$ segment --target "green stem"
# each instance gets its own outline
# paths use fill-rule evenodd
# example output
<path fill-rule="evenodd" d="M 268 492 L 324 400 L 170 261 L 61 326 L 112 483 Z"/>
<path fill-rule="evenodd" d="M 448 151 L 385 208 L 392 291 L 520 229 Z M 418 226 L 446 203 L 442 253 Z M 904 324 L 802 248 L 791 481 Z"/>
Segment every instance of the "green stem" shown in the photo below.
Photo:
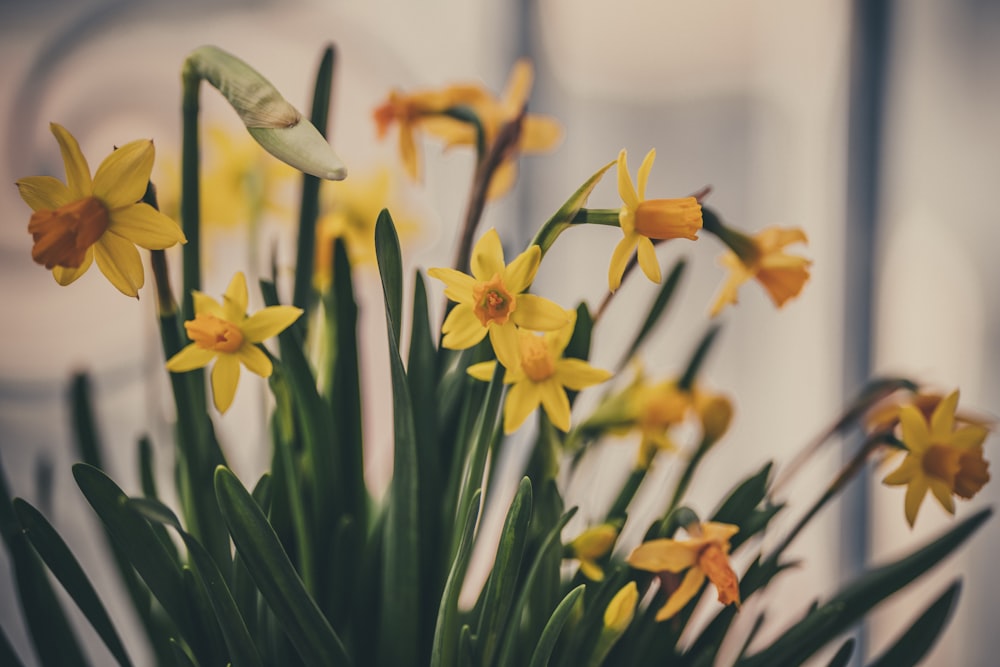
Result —
<path fill-rule="evenodd" d="M 182 311 L 184 319 L 190 319 L 194 316 L 192 292 L 201 288 L 200 245 L 200 158 L 198 118 L 200 106 L 199 96 L 201 77 L 194 67 L 186 62 L 182 72 L 182 146 L 181 169 L 181 195 L 180 210 L 182 229 L 187 239 L 182 251 Z"/>
<path fill-rule="evenodd" d="M 627 514 L 627 509 L 645 478 L 648 472 L 648 467 L 638 467 L 633 469 L 607 514 L 605 521 L 610 522 L 625 518 Z"/>

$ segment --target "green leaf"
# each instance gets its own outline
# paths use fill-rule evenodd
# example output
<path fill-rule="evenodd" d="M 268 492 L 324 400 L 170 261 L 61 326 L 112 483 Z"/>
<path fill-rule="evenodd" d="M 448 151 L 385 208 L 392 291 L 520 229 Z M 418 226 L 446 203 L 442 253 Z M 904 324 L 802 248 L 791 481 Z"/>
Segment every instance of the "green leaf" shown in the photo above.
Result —
<path fill-rule="evenodd" d="M 393 478 L 389 489 L 384 539 L 383 593 L 380 622 L 380 637 L 393 639 L 379 642 L 378 664 L 386 666 L 404 664 L 430 651 L 430 644 L 422 647 L 419 626 L 421 609 L 420 550 L 420 506 L 417 443 L 410 392 L 399 349 L 401 308 L 401 261 L 397 236 L 389 212 L 383 209 L 375 226 L 376 251 L 382 282 L 388 333 L 389 359 L 392 390 L 394 435 Z"/>
<path fill-rule="evenodd" d="M 10 667 L 24 667 L 24 664 L 14 650 L 9 640 L 0 625 L 0 664 L 6 665 Z"/>
<path fill-rule="evenodd" d="M 88 664 L 52 587 L 40 560 L 31 547 L 15 515 L 3 468 L 0 463 L 0 534 L 8 550 L 13 568 L 13 573 L 24 621 L 41 665 L 45 667 L 75 666 Z M 61 638 L 56 642 L 52 641 L 53 636 Z"/>
<path fill-rule="evenodd" d="M 854 638 L 848 638 L 841 646 L 826 667 L 846 667 L 851 659 L 855 645 L 855 641 Z"/>
<path fill-rule="evenodd" d="M 313 305 L 311 300 L 314 269 L 316 226 L 319 213 L 319 199 L 320 179 L 315 176 L 303 173 L 296 260 L 295 278 L 292 304 L 310 313 Z M 325 50 L 318 69 L 315 84 L 310 117 L 311 122 L 323 136 L 327 135 L 328 123 L 330 112 L 335 56 L 334 46 L 328 46 Z"/>
<path fill-rule="evenodd" d="M 948 623 L 955 609 L 962 587 L 961 580 L 955 580 L 920 616 L 902 636 L 880 656 L 869 665 L 869 667 L 911 667 L 920 663 L 934 645 Z"/>
<path fill-rule="evenodd" d="M 587 585 L 582 584 L 569 592 L 554 611 L 545 626 L 530 660 L 529 667 L 546 667 L 557 640 L 577 601 L 584 592 Z"/>
<path fill-rule="evenodd" d="M 493 567 L 483 592 L 483 602 L 475 639 L 479 644 L 482 665 L 492 664 L 493 655 L 504 629 L 513 620 L 508 615 L 517 589 L 518 577 L 525 549 L 532 504 L 532 488 L 530 480 L 526 476 L 521 481 L 507 514 L 499 542 Z"/>
<path fill-rule="evenodd" d="M 352 664 L 342 644 L 307 591 L 261 509 L 232 472 L 221 465 L 215 473 L 215 490 L 222 513 L 237 550 L 263 596 L 296 649 L 307 664 L 338 666 Z"/>
<path fill-rule="evenodd" d="M 105 644 L 112 655 L 120 665 L 127 666 L 132 664 L 105 608 L 90 581 L 69 548 L 56 531 L 41 513 L 27 502 L 19 498 L 13 500 L 13 507 L 24 532 L 45 564 L 62 585 Z"/>
<path fill-rule="evenodd" d="M 618 370 L 622 369 L 640 348 L 662 317 L 673 296 L 686 268 L 686 260 L 678 259 L 667 278 L 663 283 L 653 303 L 648 312 L 645 320 L 618 365 Z"/>
<path fill-rule="evenodd" d="M 865 573 L 843 588 L 834 598 L 811 613 L 776 640 L 773 644 L 739 663 L 740 667 L 762 667 L 775 664 L 798 664 L 804 661 L 835 636 L 848 628 L 877 604 L 908 584 L 939 562 L 960 545 L 991 516 L 992 510 L 987 508 L 964 520 L 942 536 L 903 558 Z"/>
<path fill-rule="evenodd" d="M 587 202 L 591 193 L 608 169 L 617 162 L 613 161 L 605 165 L 591 176 L 584 184 L 580 186 L 550 219 L 541 227 L 530 245 L 538 245 L 544 255 L 563 231 L 573 224 L 574 219 Z"/>
<path fill-rule="evenodd" d="M 207 595 L 213 612 L 225 641 L 232 667 L 262 667 L 263 663 L 257 651 L 252 637 L 225 580 L 214 561 L 197 539 L 182 529 L 177 518 L 169 508 L 155 500 L 140 498 L 130 498 L 128 504 L 148 519 L 173 527 L 181 537 L 188 551 L 194 571 Z"/>
<path fill-rule="evenodd" d="M 432 667 L 451 667 L 458 665 L 457 658 L 460 614 L 458 607 L 458 601 L 471 555 L 474 542 L 475 529 L 479 518 L 481 499 L 481 492 L 477 491 L 473 498 L 468 510 L 458 551 L 453 561 L 444 587 L 438 612 L 430 663 Z"/>
<path fill-rule="evenodd" d="M 685 391 L 689 391 L 693 388 L 699 372 L 721 329 L 721 325 L 715 324 L 709 327 L 703 336 L 691 358 L 685 371 L 678 382 L 678 388 Z"/>

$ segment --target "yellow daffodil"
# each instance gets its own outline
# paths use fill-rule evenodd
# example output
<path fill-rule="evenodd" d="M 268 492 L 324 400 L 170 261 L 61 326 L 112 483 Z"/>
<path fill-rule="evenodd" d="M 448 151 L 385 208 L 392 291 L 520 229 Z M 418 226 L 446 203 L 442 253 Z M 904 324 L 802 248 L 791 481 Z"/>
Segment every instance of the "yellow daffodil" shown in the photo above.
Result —
<path fill-rule="evenodd" d="M 901 408 L 905 405 L 914 405 L 926 420 L 930 420 L 935 410 L 944 398 L 942 393 L 921 391 L 914 393 L 899 391 L 887 396 L 869 409 L 864 418 L 864 428 L 868 434 L 889 433 L 901 438 L 899 429 Z M 995 421 L 984 415 L 965 410 L 956 410 L 954 418 L 957 425 L 974 425 L 991 429 Z"/>
<path fill-rule="evenodd" d="M 323 289 L 329 284 L 333 241 L 338 238 L 343 239 L 347 247 L 351 264 L 356 266 L 375 263 L 374 228 L 380 211 L 387 207 L 391 210 L 396 231 L 401 240 L 414 236 L 420 227 L 414 216 L 407 213 L 406 207 L 399 203 L 394 195 L 396 189 L 389 169 L 382 167 L 368 174 L 352 174 L 349 182 L 336 182 L 324 183 L 321 189 L 321 207 L 316 229 L 316 256 L 315 263 L 317 288 Z"/>
<path fill-rule="evenodd" d="M 626 152 L 623 148 L 619 154 L 617 165 L 619 195 L 623 202 L 619 215 L 619 223 L 624 235 L 614 250 L 608 272 L 609 288 L 612 292 L 619 288 L 628 263 L 635 251 L 641 269 L 652 282 L 660 283 L 661 274 L 652 239 L 663 240 L 678 238 L 697 240 L 697 233 L 702 227 L 701 206 L 696 198 L 645 200 L 645 192 L 649 176 L 655 157 L 655 150 L 649 150 L 637 172 L 638 190 L 634 187 L 628 170 Z"/>
<path fill-rule="evenodd" d="M 172 372 L 185 372 L 204 367 L 216 360 L 211 375 L 214 404 L 220 413 L 224 413 L 232 403 L 238 383 L 241 363 L 250 371 L 266 379 L 273 371 L 271 360 L 256 345 L 278 334 L 296 321 L 303 311 L 293 306 L 269 306 L 247 317 L 248 292 L 244 275 L 238 271 L 228 285 L 222 304 L 200 292 L 194 292 L 195 319 L 183 323 L 192 342 L 166 362 L 166 368 Z"/>
<path fill-rule="evenodd" d="M 637 466 L 644 468 L 649 467 L 656 453 L 660 451 L 675 451 L 679 448 L 670 435 L 671 428 L 681 423 L 686 419 L 692 404 L 690 393 L 679 389 L 675 381 L 663 381 L 655 383 L 648 383 L 640 376 L 637 380 L 626 392 L 626 401 L 631 423 L 641 434 L 637 460 Z"/>
<path fill-rule="evenodd" d="M 387 99 L 374 110 L 373 114 L 378 138 L 383 140 L 392 124 L 398 124 L 400 157 L 407 173 L 413 180 L 421 179 L 421 165 L 415 136 L 416 130 L 423 129 L 433 121 L 438 133 L 450 134 L 452 125 L 456 128 L 461 126 L 462 122 L 440 115 L 447 109 L 459 106 L 473 106 L 484 94 L 480 87 L 465 85 L 453 85 L 441 90 L 427 90 L 406 94 L 396 90 L 391 91 Z"/>
<path fill-rule="evenodd" d="M 566 550 L 568 557 L 577 559 L 580 564 L 580 572 L 587 578 L 593 581 L 603 581 L 604 573 L 597 561 L 609 554 L 618 538 L 620 527 L 611 523 L 602 523 L 585 530 L 568 544 Z"/>
<path fill-rule="evenodd" d="M 605 630 L 618 634 L 622 633 L 628 628 L 634 617 L 639 598 L 637 585 L 635 581 L 630 581 L 618 591 L 606 608 L 603 618 L 603 626 Z"/>
<path fill-rule="evenodd" d="M 570 426 L 570 407 L 566 388 L 576 391 L 605 381 L 611 377 L 611 372 L 593 368 L 585 360 L 561 357 L 571 338 L 575 324 L 576 315 L 574 311 L 565 311 L 564 320 L 569 322 L 560 329 L 540 335 L 524 330 L 517 331 L 520 364 L 506 366 L 504 382 L 513 385 L 507 394 L 504 410 L 504 431 L 509 434 L 517 430 L 529 416 L 541 405 L 552 423 L 561 430 L 568 431 Z M 478 380 L 490 381 L 496 362 L 484 362 L 470 367 L 467 372 Z"/>
<path fill-rule="evenodd" d="M 713 522 L 704 522 L 688 525 L 689 540 L 661 539 L 652 540 L 639 545 L 627 558 L 628 564 L 634 568 L 655 573 L 678 573 L 687 570 L 679 586 L 669 594 L 666 602 L 656 615 L 656 621 L 668 620 L 687 605 L 701 589 L 706 577 L 714 584 L 718 592 L 718 600 L 723 604 L 741 604 L 738 579 L 729 562 L 730 540 L 739 530 L 738 526 Z"/>
<path fill-rule="evenodd" d="M 905 405 L 900 408 L 899 416 L 906 456 L 900 466 L 882 481 L 888 485 L 906 485 L 905 514 L 910 526 L 914 525 L 918 511 L 926 494 L 929 489 L 947 512 L 954 514 L 954 495 L 969 500 L 989 481 L 988 463 L 983 457 L 983 443 L 989 431 L 983 426 L 967 425 L 956 428 L 955 414 L 960 393 L 956 390 L 939 402 L 928 420 L 916 405 Z"/>
<path fill-rule="evenodd" d="M 490 229 L 474 246 L 471 261 L 471 276 L 450 268 L 431 268 L 427 274 L 446 283 L 445 297 L 458 303 L 449 313 L 442 326 L 443 346 L 450 349 L 466 349 L 475 345 L 488 335 L 497 358 L 506 369 L 519 369 L 521 360 L 520 347 L 516 326 L 538 331 L 555 331 L 570 322 L 565 310 L 556 304 L 539 296 L 524 293 L 533 281 L 541 260 L 541 249 L 535 244 L 506 265 L 500 239 L 495 229 Z"/>
<path fill-rule="evenodd" d="M 50 128 L 59 145 L 66 171 L 66 184 L 50 176 L 25 177 L 16 182 L 21 196 L 33 211 L 28 227 L 34 241 L 31 257 L 51 271 L 59 285 L 68 285 L 84 274 L 96 258 L 98 267 L 116 289 L 129 296 L 136 297 L 144 282 L 143 266 L 136 246 L 159 250 L 187 241 L 176 223 L 147 204 L 140 202 L 145 192 L 154 161 L 155 151 L 151 140 L 133 141 L 117 149 L 103 161 L 92 178 L 88 164 L 75 138 L 62 126 L 52 123 Z"/>
<path fill-rule="evenodd" d="M 511 71 L 502 97 L 498 98 L 482 87 L 466 86 L 462 89 L 468 92 L 475 90 L 477 94 L 469 94 L 462 104 L 471 107 L 476 114 L 482 126 L 486 147 L 491 146 L 500 130 L 507 123 L 517 118 L 525 106 L 533 86 L 534 74 L 533 66 L 530 60 L 522 58 L 517 61 Z M 536 114 L 526 114 L 522 121 L 520 134 L 514 151 L 509 154 L 493 174 L 488 193 L 488 199 L 495 199 L 507 193 L 513 186 L 517 177 L 517 155 L 551 151 L 562 140 L 562 127 L 554 118 Z M 436 119 L 426 123 L 426 131 L 444 139 L 448 145 L 475 145 L 477 140 L 475 128 L 467 124 L 442 123 Z"/>
<path fill-rule="evenodd" d="M 742 244 L 739 255 L 736 251 L 727 252 L 721 259 L 722 265 L 731 271 L 711 310 L 711 316 L 716 316 L 726 305 L 737 303 L 738 288 L 745 282 L 755 277 L 766 290 L 777 307 L 781 307 L 790 299 L 798 295 L 809 278 L 810 260 L 783 252 L 785 247 L 794 243 L 807 243 L 807 237 L 800 228 L 782 228 L 772 227 L 764 230 L 752 238 L 743 237 L 751 243 Z"/>

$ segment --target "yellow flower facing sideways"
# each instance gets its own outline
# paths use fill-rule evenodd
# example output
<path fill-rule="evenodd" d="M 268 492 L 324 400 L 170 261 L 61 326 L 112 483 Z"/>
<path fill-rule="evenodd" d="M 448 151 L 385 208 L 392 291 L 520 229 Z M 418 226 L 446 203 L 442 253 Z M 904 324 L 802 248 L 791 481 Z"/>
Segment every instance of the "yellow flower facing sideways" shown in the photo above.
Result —
<path fill-rule="evenodd" d="M 504 432 L 510 434 L 517 430 L 532 413 L 541 405 L 552 424 L 564 432 L 570 428 L 570 406 L 566 389 L 577 391 L 605 381 L 611 377 L 611 372 L 591 367 L 585 360 L 561 357 L 572 336 L 577 314 L 573 311 L 564 311 L 564 320 L 568 323 L 558 330 L 539 335 L 530 331 L 518 330 L 516 334 L 519 347 L 519 364 L 505 365 L 504 383 L 512 385 L 506 396 L 504 410 Z M 472 377 L 488 382 L 493 374 L 496 361 L 471 365 L 467 371 Z"/>
<path fill-rule="evenodd" d="M 786 254 L 783 248 L 794 243 L 807 243 L 807 237 L 800 228 L 782 228 L 772 227 L 764 230 L 750 239 L 749 250 L 744 250 L 742 256 L 732 251 L 727 252 L 720 261 L 730 272 L 711 310 L 711 316 L 717 316 L 726 305 L 737 303 L 739 286 L 755 277 L 765 289 L 777 307 L 781 307 L 789 300 L 799 294 L 810 276 L 809 269 L 812 262 L 802 257 Z"/>
<path fill-rule="evenodd" d="M 214 404 L 222 414 L 231 406 L 238 384 L 241 364 L 254 373 L 266 379 L 273 371 L 271 360 L 256 345 L 280 333 L 297 320 L 303 311 L 293 306 L 269 306 L 248 317 L 246 313 L 248 297 L 246 281 L 242 272 L 237 272 L 226 289 L 222 304 L 200 292 L 194 292 L 195 319 L 183 323 L 188 336 L 193 342 L 169 359 L 165 367 L 172 372 L 185 372 L 204 367 L 215 360 L 211 376 Z"/>
<path fill-rule="evenodd" d="M 585 530 L 567 545 L 568 556 L 578 560 L 580 564 L 580 572 L 587 578 L 593 581 L 602 581 L 604 577 L 604 572 L 597 561 L 610 553 L 616 542 L 619 534 L 620 526 L 610 523 L 602 523 Z"/>
<path fill-rule="evenodd" d="M 75 138 L 62 126 L 52 123 L 50 128 L 59 145 L 66 172 L 66 184 L 50 176 L 25 177 L 16 182 L 20 195 L 33 211 L 28 227 L 34 241 L 32 252 L 33 260 L 51 270 L 56 281 L 65 286 L 81 277 L 96 259 L 97 266 L 114 287 L 128 296 L 136 297 L 144 282 L 143 265 L 136 246 L 152 250 L 161 250 L 187 241 L 177 223 L 141 201 L 146 189 L 155 158 L 153 141 L 143 140 L 130 142 L 111 153 L 100 165 L 92 178 L 88 164 Z"/>
<path fill-rule="evenodd" d="M 623 203 L 619 213 L 619 223 L 624 236 L 614 250 L 609 268 L 609 289 L 613 292 L 619 288 L 628 263 L 635 251 L 639 265 L 645 275 L 652 281 L 657 283 L 661 282 L 661 274 L 652 239 L 663 240 L 678 238 L 697 240 L 697 233 L 702 227 L 702 208 L 695 197 L 668 199 L 645 200 L 645 192 L 649 176 L 655 157 L 655 150 L 650 150 L 645 157 L 637 173 L 638 191 L 634 186 L 628 170 L 626 150 L 619 152 L 617 166 L 619 195 Z"/>
<path fill-rule="evenodd" d="M 446 285 L 445 296 L 458 304 L 449 313 L 442 326 L 443 346 L 450 349 L 467 349 L 477 344 L 488 335 L 497 358 L 507 370 L 520 368 L 521 350 L 516 327 L 539 331 L 554 331 L 570 323 L 566 311 L 556 304 L 539 296 L 524 293 L 533 281 L 541 260 L 541 249 L 535 244 L 506 265 L 499 235 L 492 227 L 474 246 L 471 259 L 471 276 L 450 268 L 431 268 L 428 275 L 442 281 Z"/>
<path fill-rule="evenodd" d="M 729 562 L 730 540 L 740 529 L 735 525 L 712 522 L 701 522 L 687 526 L 688 540 L 658 539 L 645 542 L 637 547 L 627 558 L 628 564 L 634 568 L 655 573 L 678 573 L 687 570 L 679 586 L 669 594 L 665 604 L 656 615 L 656 621 L 668 620 L 686 606 L 699 592 L 706 578 L 717 588 L 719 603 L 740 605 L 739 581 Z"/>
<path fill-rule="evenodd" d="M 899 412 L 903 443 L 906 448 L 906 455 L 900 466 L 882 481 L 888 485 L 906 485 L 905 515 L 909 524 L 914 525 L 919 510 L 928 489 L 946 510 L 953 514 L 955 510 L 953 495 L 970 500 L 989 480 L 988 463 L 983 456 L 983 443 L 989 431 L 986 427 L 972 424 L 956 427 L 955 414 L 960 392 L 955 391 L 939 402 L 928 420 L 916 405 L 903 405 Z"/>

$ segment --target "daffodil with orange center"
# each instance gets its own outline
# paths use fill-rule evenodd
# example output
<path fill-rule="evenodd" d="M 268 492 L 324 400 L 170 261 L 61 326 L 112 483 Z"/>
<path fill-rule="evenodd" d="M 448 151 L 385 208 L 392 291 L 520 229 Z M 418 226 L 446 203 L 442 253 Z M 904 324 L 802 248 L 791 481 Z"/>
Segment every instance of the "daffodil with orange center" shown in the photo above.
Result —
<path fill-rule="evenodd" d="M 706 578 L 717 588 L 719 603 L 740 605 L 739 581 L 729 562 L 730 540 L 740 529 L 735 525 L 712 522 L 704 522 L 688 525 L 689 540 L 657 539 L 645 542 L 637 547 L 627 558 L 628 564 L 634 568 L 660 574 L 686 572 L 679 586 L 668 594 L 666 602 L 656 615 L 657 622 L 670 619 L 686 606 L 699 592 Z"/>
<path fill-rule="evenodd" d="M 525 292 L 533 281 L 541 260 L 541 249 L 535 244 L 506 265 L 499 235 L 491 228 L 477 243 L 473 249 L 471 260 L 472 276 L 450 268 L 431 268 L 427 274 L 442 281 L 446 285 L 445 296 L 458 304 L 449 313 L 442 326 L 443 346 L 450 349 L 466 349 L 477 344 L 488 335 L 497 358 L 507 370 L 521 368 L 521 348 L 516 327 L 539 331 L 553 331 L 563 327 L 570 321 L 566 311 L 551 301 Z"/>
<path fill-rule="evenodd" d="M 127 143 L 110 154 L 101 164 L 92 178 L 88 164 L 75 138 L 62 126 L 52 123 L 50 128 L 59 145 L 66 171 L 66 184 L 50 176 L 25 177 L 16 182 L 21 196 L 33 211 L 28 227 L 34 241 L 31 257 L 51 271 L 59 285 L 68 285 L 84 274 L 96 259 L 98 267 L 112 285 L 127 296 L 136 297 L 144 282 L 143 266 L 136 245 L 151 250 L 164 249 L 186 241 L 179 225 L 141 200 L 147 187 L 156 154 L 151 140 L 140 140 Z"/>
<path fill-rule="evenodd" d="M 566 358 L 562 356 L 574 330 L 576 315 L 574 311 L 564 311 L 565 325 L 558 330 L 539 335 L 525 330 L 516 331 L 519 348 L 519 363 L 505 367 L 504 383 L 512 385 L 506 396 L 504 410 L 504 432 L 510 434 L 516 430 L 541 405 L 552 424 L 563 431 L 569 431 L 571 411 L 566 389 L 577 391 L 604 382 L 612 376 L 610 372 L 594 368 L 582 359 Z M 484 362 L 469 367 L 467 372 L 478 380 L 489 381 L 493 374 L 496 362 Z"/>
<path fill-rule="evenodd" d="M 223 414 L 232 404 L 239 380 L 241 364 L 254 373 L 265 378 L 271 375 L 273 368 L 270 359 L 257 345 L 283 331 L 298 319 L 303 310 L 290 306 L 269 306 L 248 317 L 246 313 L 248 301 L 247 285 L 243 274 L 238 271 L 228 285 L 222 304 L 200 292 L 194 292 L 195 318 L 184 323 L 188 337 L 193 341 L 167 361 L 166 368 L 172 372 L 185 372 L 204 367 L 215 360 L 211 376 L 214 405 Z"/>
<path fill-rule="evenodd" d="M 899 416 L 906 456 L 900 466 L 882 481 L 888 485 L 906 485 L 905 515 L 909 524 L 913 526 L 926 493 L 930 491 L 946 511 L 953 514 L 955 510 L 953 495 L 970 500 L 989 480 L 988 463 L 983 456 L 983 443 L 989 431 L 983 426 L 967 425 L 956 428 L 955 417 L 959 394 L 956 390 L 940 401 L 928 420 L 916 405 L 905 405 L 900 408 Z"/>
<path fill-rule="evenodd" d="M 754 277 L 765 289 L 777 307 L 782 307 L 786 302 L 800 293 L 810 276 L 809 268 L 812 262 L 805 258 L 785 253 L 783 248 L 794 243 L 807 243 L 807 237 L 800 228 L 782 228 L 772 227 L 764 230 L 752 238 L 739 235 L 747 243 L 739 243 L 739 250 L 729 251 L 719 260 L 730 272 L 711 310 L 712 317 L 719 314 L 726 305 L 738 303 L 738 287 Z M 738 235 L 734 230 L 728 230 L 729 234 Z"/>
<path fill-rule="evenodd" d="M 530 60 L 522 58 L 515 63 L 508 78 L 502 97 L 498 98 L 485 88 L 470 85 L 463 88 L 467 93 L 477 89 L 477 94 L 471 95 L 461 103 L 470 107 L 477 116 L 482 127 L 486 147 L 492 146 L 502 127 L 517 118 L 524 108 L 533 86 L 534 74 L 533 66 Z M 495 199 L 510 191 L 517 179 L 517 155 L 550 151 L 558 145 L 562 138 L 562 126 L 552 117 L 535 114 L 526 114 L 521 122 L 520 134 L 514 149 L 503 161 L 493 174 L 487 194 L 488 199 Z M 476 129 L 472 125 L 443 122 L 441 117 L 428 119 L 424 126 L 426 131 L 445 140 L 448 146 L 459 145 L 476 145 L 477 139 Z"/>
<path fill-rule="evenodd" d="M 612 292 L 619 288 L 628 263 L 634 253 L 643 272 L 650 280 L 657 283 L 661 282 L 661 272 L 656 256 L 652 239 L 665 240 L 680 238 L 695 240 L 702 225 L 701 205 L 695 197 L 668 199 L 645 200 L 645 193 L 649 176 L 655 157 L 655 150 L 649 150 L 638 170 L 637 179 L 638 190 L 634 185 L 628 170 L 626 150 L 619 152 L 617 166 L 619 195 L 623 203 L 619 213 L 619 223 L 624 236 L 613 252 L 608 274 L 609 288 Z"/>
<path fill-rule="evenodd" d="M 387 99 L 373 111 L 378 139 L 384 139 L 393 123 L 398 125 L 398 141 L 401 160 L 408 175 L 415 180 L 421 179 L 421 164 L 415 135 L 418 130 L 424 129 L 432 123 L 437 132 L 448 134 L 459 129 L 462 125 L 461 121 L 444 116 L 443 112 L 456 106 L 471 106 L 480 102 L 485 93 L 479 86 L 465 85 L 455 85 L 439 90 L 427 90 L 406 94 L 397 90 L 391 91 Z"/>

